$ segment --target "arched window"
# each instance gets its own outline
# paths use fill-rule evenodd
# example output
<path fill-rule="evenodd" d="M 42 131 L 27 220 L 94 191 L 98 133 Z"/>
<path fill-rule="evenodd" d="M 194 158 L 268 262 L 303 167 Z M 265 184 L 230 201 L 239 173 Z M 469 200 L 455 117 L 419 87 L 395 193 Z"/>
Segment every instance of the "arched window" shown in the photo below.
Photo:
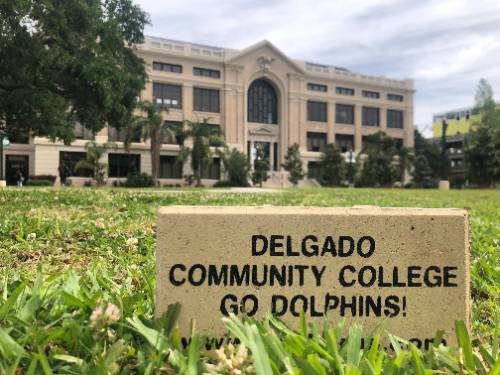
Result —
<path fill-rule="evenodd" d="M 248 90 L 248 121 L 257 123 L 276 124 L 278 123 L 277 108 L 277 95 L 275 90 L 269 82 L 263 79 L 258 79 L 251 84 Z"/>

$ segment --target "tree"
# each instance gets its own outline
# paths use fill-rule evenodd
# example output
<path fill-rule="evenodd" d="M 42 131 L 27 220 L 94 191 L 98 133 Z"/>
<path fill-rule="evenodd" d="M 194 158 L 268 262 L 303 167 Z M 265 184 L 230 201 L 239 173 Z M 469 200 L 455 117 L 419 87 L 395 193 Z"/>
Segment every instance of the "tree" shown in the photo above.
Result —
<path fill-rule="evenodd" d="M 420 187 L 429 187 L 436 186 L 441 174 L 441 153 L 440 148 L 437 144 L 425 139 L 418 130 L 415 130 L 414 135 L 414 146 L 413 151 L 410 156 L 411 172 L 413 184 Z"/>
<path fill-rule="evenodd" d="M 268 179 L 268 173 L 270 165 L 268 157 L 266 155 L 263 147 L 259 145 L 256 149 L 256 157 L 254 161 L 254 168 L 252 176 L 252 180 L 254 184 L 259 184 L 260 187 L 262 187 L 262 183 Z"/>
<path fill-rule="evenodd" d="M 143 60 L 134 53 L 133 45 L 144 41 L 143 28 L 149 22 L 148 15 L 130 0 L 13 0 L 0 2 L 0 123 L 6 122 L 7 136 L 26 134 L 63 139 L 67 144 L 74 139 L 73 129 L 76 121 L 95 133 L 108 124 L 117 128 L 130 121 L 137 98 L 144 86 L 147 77 Z"/>
<path fill-rule="evenodd" d="M 383 132 L 378 132 L 367 137 L 365 153 L 366 158 L 362 163 L 358 180 L 358 184 L 362 186 L 382 186 L 386 187 L 391 186 L 400 178 L 400 170 L 395 161 L 398 151 L 394 140 Z"/>
<path fill-rule="evenodd" d="M 116 147 L 115 143 L 109 142 L 103 144 L 99 144 L 94 141 L 86 142 L 86 158 L 78 162 L 75 167 L 75 171 L 83 169 L 90 170 L 95 181 L 98 186 L 105 184 L 105 179 L 107 164 L 100 161 L 102 157 L 109 148 Z"/>
<path fill-rule="evenodd" d="M 303 167 L 298 144 L 294 143 L 292 146 L 288 147 L 287 153 L 285 157 L 285 163 L 282 164 L 282 166 L 285 170 L 289 172 L 288 180 L 294 185 L 297 185 L 300 180 L 304 178 L 305 174 Z"/>
<path fill-rule="evenodd" d="M 493 93 L 491 87 L 486 80 L 481 79 L 479 83 L 476 95 L 476 105 L 475 110 L 479 115 L 477 119 L 473 122 L 467 143 L 465 156 L 467 165 L 467 174 L 470 182 L 477 184 L 484 187 L 491 187 L 500 181 L 500 110 L 493 99 Z"/>
<path fill-rule="evenodd" d="M 338 186 L 342 185 L 345 180 L 346 176 L 346 165 L 345 160 L 343 156 L 339 147 L 336 144 L 332 143 L 326 145 L 325 149 L 322 156 L 320 166 L 321 171 L 322 179 L 321 183 L 330 186 Z"/>
<path fill-rule="evenodd" d="M 224 140 L 219 126 L 207 123 L 210 119 L 206 118 L 199 122 L 185 121 L 186 128 L 181 132 L 184 138 L 192 138 L 192 147 L 183 146 L 179 155 L 179 158 L 182 162 L 186 160 L 188 156 L 191 156 L 191 165 L 196 182 L 196 186 L 200 188 L 204 168 L 209 167 L 213 162 L 213 153 L 210 147 L 214 147 L 218 149 L 225 146 Z"/>
<path fill-rule="evenodd" d="M 491 86 L 487 80 L 482 77 L 479 81 L 475 96 L 475 112 L 479 112 L 484 107 L 493 103 L 494 104 L 493 94 L 493 90 Z"/>
<path fill-rule="evenodd" d="M 134 135 L 139 131 L 144 140 L 150 139 L 150 149 L 152 168 L 152 176 L 155 187 L 158 183 L 160 164 L 160 155 L 163 142 L 163 135 L 167 132 L 173 133 L 175 131 L 164 124 L 162 112 L 168 110 L 166 107 L 147 101 L 139 103 L 138 107 L 141 111 L 141 116 L 135 117 L 127 128 L 125 139 L 125 147 L 128 149 Z"/>
<path fill-rule="evenodd" d="M 229 154 L 223 154 L 222 157 L 225 169 L 228 174 L 228 179 L 232 186 L 236 186 L 245 187 L 249 186 L 250 165 L 248 159 L 246 155 L 235 148 L 233 148 Z"/>

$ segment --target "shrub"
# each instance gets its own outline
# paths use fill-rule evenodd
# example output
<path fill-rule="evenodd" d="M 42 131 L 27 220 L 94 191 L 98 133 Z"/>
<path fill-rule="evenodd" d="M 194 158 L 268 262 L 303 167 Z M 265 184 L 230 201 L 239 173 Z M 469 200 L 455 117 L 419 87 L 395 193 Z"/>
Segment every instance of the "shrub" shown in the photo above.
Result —
<path fill-rule="evenodd" d="M 367 187 L 392 187 L 396 181 L 400 178 L 400 169 L 395 162 L 396 156 L 398 156 L 398 151 L 397 146 L 394 140 L 383 132 L 379 132 L 366 137 L 366 151 L 365 149 L 366 158 L 360 167 L 358 179 L 356 185 Z"/>
<path fill-rule="evenodd" d="M 142 174 L 132 174 L 128 175 L 125 185 L 127 187 L 153 187 L 154 185 L 154 181 L 152 176 L 145 173 L 140 173 Z"/>
<path fill-rule="evenodd" d="M 325 150 L 322 156 L 321 163 L 321 183 L 330 186 L 340 186 L 343 184 L 346 177 L 346 164 L 343 156 L 339 147 L 333 143 L 326 145 Z"/>
<path fill-rule="evenodd" d="M 41 180 L 46 181 L 50 181 L 52 185 L 53 184 L 54 184 L 57 178 L 57 176 L 51 175 L 31 175 L 33 176 L 29 176 L 28 182 L 31 181 Z M 33 184 L 32 186 L 34 186 Z"/>
<path fill-rule="evenodd" d="M 236 187 L 241 187 L 241 185 L 237 184 L 230 180 L 219 180 L 212 186 L 217 188 Z"/>
<path fill-rule="evenodd" d="M 232 186 L 236 186 L 245 187 L 249 186 L 248 180 L 250 172 L 250 165 L 247 156 L 243 153 L 236 149 L 233 149 L 228 156 L 223 157 L 223 162 L 226 170 L 228 174 L 228 181 L 224 182 L 224 187 Z"/>
<path fill-rule="evenodd" d="M 25 186 L 53 186 L 54 183 L 50 180 L 46 179 L 29 179 L 25 184 Z"/>
<path fill-rule="evenodd" d="M 289 172 L 289 180 L 293 185 L 297 185 L 300 180 L 304 178 L 305 174 L 304 172 L 300 155 L 299 146 L 297 142 L 288 148 L 287 153 L 285 157 L 285 163 L 282 165 L 285 170 Z"/>

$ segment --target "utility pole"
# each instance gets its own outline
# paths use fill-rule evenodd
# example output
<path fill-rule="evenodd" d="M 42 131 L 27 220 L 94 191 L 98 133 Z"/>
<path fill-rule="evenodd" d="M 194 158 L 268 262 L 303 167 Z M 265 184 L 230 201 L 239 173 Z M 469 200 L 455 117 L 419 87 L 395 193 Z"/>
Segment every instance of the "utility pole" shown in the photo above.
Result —
<path fill-rule="evenodd" d="M 446 162 L 447 159 L 446 154 L 446 132 L 448 125 L 445 119 L 442 122 L 442 126 L 441 147 L 441 176 L 442 180 L 448 180 L 448 174 Z"/>

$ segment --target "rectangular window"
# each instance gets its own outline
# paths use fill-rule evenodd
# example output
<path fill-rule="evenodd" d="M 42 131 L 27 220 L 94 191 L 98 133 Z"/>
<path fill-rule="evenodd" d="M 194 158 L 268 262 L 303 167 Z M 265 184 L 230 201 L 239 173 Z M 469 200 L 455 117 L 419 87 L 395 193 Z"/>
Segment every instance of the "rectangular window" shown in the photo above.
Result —
<path fill-rule="evenodd" d="M 336 123 L 345 124 L 354 124 L 354 106 L 352 105 L 336 104 Z"/>
<path fill-rule="evenodd" d="M 362 125 L 365 126 L 374 126 L 378 127 L 380 122 L 379 113 L 379 108 L 367 107 L 363 107 L 362 114 Z"/>
<path fill-rule="evenodd" d="M 203 166 L 202 169 L 202 178 L 205 179 L 220 179 L 220 158 L 214 158 L 212 164 L 209 166 Z"/>
<path fill-rule="evenodd" d="M 387 94 L 387 96 L 388 100 L 393 101 L 403 102 L 404 98 L 403 95 L 391 94 Z"/>
<path fill-rule="evenodd" d="M 153 62 L 153 70 L 177 73 L 182 73 L 182 65 L 167 63 L 157 62 Z"/>
<path fill-rule="evenodd" d="M 75 152 L 61 151 L 59 154 L 59 167 L 64 169 L 67 174 L 67 177 L 92 177 L 94 172 L 90 169 L 82 168 L 76 169 L 76 165 L 82 160 L 86 160 L 86 152 Z"/>
<path fill-rule="evenodd" d="M 178 179 L 182 178 L 182 162 L 178 161 L 176 156 L 162 155 L 161 154 L 160 159 L 159 177 L 162 178 Z"/>
<path fill-rule="evenodd" d="M 354 135 L 344 134 L 336 134 L 335 137 L 335 142 L 340 149 L 342 153 L 348 152 L 350 151 L 354 151 Z"/>
<path fill-rule="evenodd" d="M 220 95 L 219 90 L 213 89 L 199 88 L 195 87 L 193 90 L 193 110 L 196 111 L 220 113 Z"/>
<path fill-rule="evenodd" d="M 308 90 L 313 91 L 323 92 L 327 92 L 327 85 L 311 83 L 307 83 L 307 86 Z"/>
<path fill-rule="evenodd" d="M 121 178 L 126 177 L 130 174 L 140 173 L 140 154 L 125 154 L 109 153 L 108 156 L 109 177 Z"/>
<path fill-rule="evenodd" d="M 380 97 L 380 93 L 378 92 L 366 90 L 363 90 L 362 93 L 363 97 L 371 98 L 376 99 L 378 99 Z"/>
<path fill-rule="evenodd" d="M 77 122 L 74 127 L 74 134 L 76 139 L 89 140 L 94 140 L 94 135 L 93 131 L 88 129 L 81 124 Z"/>
<path fill-rule="evenodd" d="M 340 95 L 345 95 L 354 96 L 355 92 L 355 90 L 351 88 L 340 87 L 336 87 L 336 93 Z"/>
<path fill-rule="evenodd" d="M 108 125 L 108 141 L 113 142 L 125 142 L 127 135 L 127 130 L 125 129 L 121 129 L 119 130 L 113 127 Z M 133 134 L 129 134 L 130 140 L 130 142 L 136 143 L 140 143 L 141 142 L 142 132 L 141 134 L 141 129 L 136 129 Z"/>
<path fill-rule="evenodd" d="M 165 126 L 170 130 L 162 130 L 162 144 L 172 144 L 183 145 L 184 141 L 183 137 L 181 133 L 182 129 L 182 122 L 178 121 L 165 121 Z"/>
<path fill-rule="evenodd" d="M 307 109 L 308 121 L 327 122 L 327 103 L 325 102 L 309 101 L 307 103 Z"/>
<path fill-rule="evenodd" d="M 317 152 L 323 152 L 325 148 L 327 141 L 327 134 L 325 133 L 321 133 L 307 132 L 307 149 L 308 151 Z"/>
<path fill-rule="evenodd" d="M 193 74 L 196 76 L 208 77 L 213 78 L 220 78 L 220 71 L 218 70 L 209 69 L 205 68 L 195 67 L 193 69 Z"/>
<path fill-rule="evenodd" d="M 309 179 L 316 179 L 317 181 L 321 181 L 322 174 L 321 171 L 321 163 L 317 162 L 308 162 L 308 172 L 307 174 Z"/>
<path fill-rule="evenodd" d="M 387 127 L 390 128 L 402 129 L 403 127 L 403 111 L 393 110 L 387 110 Z"/>
<path fill-rule="evenodd" d="M 182 109 L 182 85 L 165 84 L 161 83 L 153 82 L 153 96 L 155 103 L 163 105 L 170 108 Z"/>

